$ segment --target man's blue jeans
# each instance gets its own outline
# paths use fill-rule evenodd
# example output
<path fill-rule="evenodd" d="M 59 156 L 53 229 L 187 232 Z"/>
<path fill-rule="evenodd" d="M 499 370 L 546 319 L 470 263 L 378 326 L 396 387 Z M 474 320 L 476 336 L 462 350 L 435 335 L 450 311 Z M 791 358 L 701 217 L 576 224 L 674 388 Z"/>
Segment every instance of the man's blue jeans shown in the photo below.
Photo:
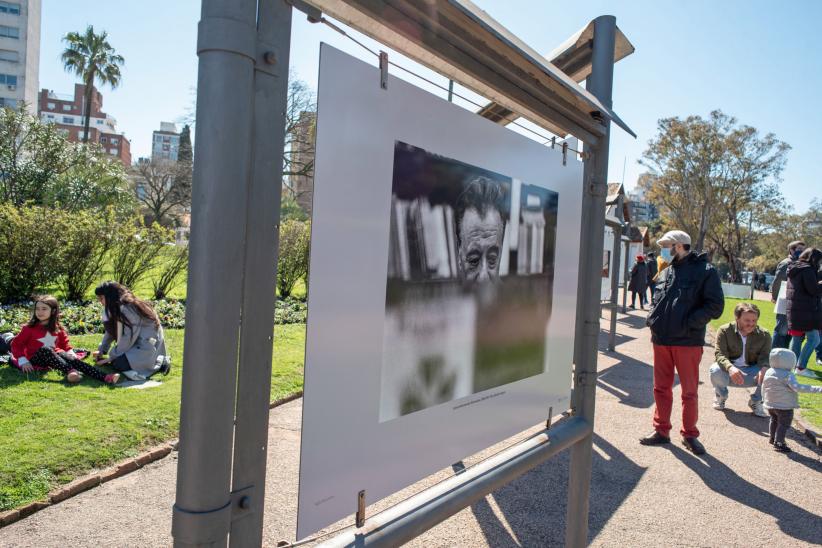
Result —
<path fill-rule="evenodd" d="M 772 348 L 788 348 L 791 338 L 788 334 L 788 327 L 787 316 L 784 314 L 776 314 L 776 323 L 772 339 Z"/>
<path fill-rule="evenodd" d="M 728 395 L 728 387 L 744 387 L 746 388 L 757 387 L 750 399 L 758 402 L 762 400 L 761 391 L 761 385 L 757 384 L 756 376 L 760 372 L 761 367 L 757 365 L 749 366 L 738 368 L 742 373 L 744 380 L 743 385 L 738 385 L 731 382 L 729 373 L 724 370 L 716 362 L 709 368 L 710 379 L 715 391 L 716 396 L 725 400 Z"/>
<path fill-rule="evenodd" d="M 805 332 L 805 343 L 803 347 L 803 337 L 792 337 L 791 345 L 791 349 L 797 357 L 797 368 L 801 370 L 806 368 L 808 362 L 811 355 L 820 343 L 820 330 L 812 330 Z"/>

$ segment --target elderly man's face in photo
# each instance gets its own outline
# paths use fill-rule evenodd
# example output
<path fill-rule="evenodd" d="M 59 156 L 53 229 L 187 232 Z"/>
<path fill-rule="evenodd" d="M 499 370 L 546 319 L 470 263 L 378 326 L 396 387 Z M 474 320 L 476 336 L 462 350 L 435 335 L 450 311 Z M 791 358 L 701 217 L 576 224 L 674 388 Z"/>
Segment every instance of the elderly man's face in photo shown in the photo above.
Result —
<path fill-rule="evenodd" d="M 460 246 L 459 253 L 463 274 L 466 280 L 473 282 L 499 281 L 499 263 L 504 231 L 504 225 L 500 212 L 493 208 L 489 208 L 481 215 L 476 208 L 467 208 L 463 216 L 460 228 Z"/>

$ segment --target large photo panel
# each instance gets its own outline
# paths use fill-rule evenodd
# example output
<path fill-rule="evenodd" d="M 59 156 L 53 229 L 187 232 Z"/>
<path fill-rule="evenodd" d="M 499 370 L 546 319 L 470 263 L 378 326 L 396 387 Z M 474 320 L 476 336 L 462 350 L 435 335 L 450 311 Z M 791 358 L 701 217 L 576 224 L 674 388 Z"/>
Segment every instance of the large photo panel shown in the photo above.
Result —
<path fill-rule="evenodd" d="M 381 88 L 379 70 L 323 43 L 321 48 L 300 477 L 298 539 L 356 511 L 358 491 L 365 490 L 368 505 L 473 453 L 545 420 L 550 406 L 557 412 L 569 406 L 576 300 L 582 177 L 581 162 L 526 138 L 389 75 L 387 90 Z"/>

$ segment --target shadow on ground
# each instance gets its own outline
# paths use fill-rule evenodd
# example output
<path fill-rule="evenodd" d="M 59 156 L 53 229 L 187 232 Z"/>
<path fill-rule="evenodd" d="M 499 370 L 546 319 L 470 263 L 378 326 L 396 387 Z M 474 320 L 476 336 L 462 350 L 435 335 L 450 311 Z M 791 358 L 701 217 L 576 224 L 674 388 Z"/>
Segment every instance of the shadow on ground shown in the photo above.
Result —
<path fill-rule="evenodd" d="M 672 444 L 671 449 L 675 456 L 700 477 L 705 484 L 716 493 L 773 517 L 783 534 L 806 543 L 818 543 L 822 537 L 822 516 L 812 513 L 781 498 L 775 493 L 771 493 L 741 478 L 730 468 L 709 454 L 698 457 Z M 818 471 L 822 470 L 818 462 L 811 466 Z M 812 501 L 808 500 L 809 508 L 817 505 Z M 813 460 L 799 455 L 795 455 L 805 460 Z"/>
<path fill-rule="evenodd" d="M 530 547 L 565 546 L 566 501 L 568 477 L 569 451 L 565 451 L 560 455 L 550 460 L 492 494 L 493 506 L 486 497 L 471 507 L 489 545 L 497 547 Z M 612 516 L 636 487 L 645 471 L 607 441 L 595 433 L 592 469 L 589 521 L 589 542 L 598 535 Z"/>

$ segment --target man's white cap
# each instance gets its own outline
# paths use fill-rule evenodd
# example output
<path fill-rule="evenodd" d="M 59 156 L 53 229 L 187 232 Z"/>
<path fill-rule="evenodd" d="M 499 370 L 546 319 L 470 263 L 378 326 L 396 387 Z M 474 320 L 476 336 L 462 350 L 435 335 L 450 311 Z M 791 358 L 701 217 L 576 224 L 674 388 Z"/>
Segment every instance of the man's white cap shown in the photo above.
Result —
<path fill-rule="evenodd" d="M 685 232 L 680 230 L 674 230 L 665 233 L 657 242 L 658 246 L 662 246 L 666 244 L 670 244 L 672 245 L 677 243 L 687 245 L 691 245 L 691 239 L 689 235 Z"/>

